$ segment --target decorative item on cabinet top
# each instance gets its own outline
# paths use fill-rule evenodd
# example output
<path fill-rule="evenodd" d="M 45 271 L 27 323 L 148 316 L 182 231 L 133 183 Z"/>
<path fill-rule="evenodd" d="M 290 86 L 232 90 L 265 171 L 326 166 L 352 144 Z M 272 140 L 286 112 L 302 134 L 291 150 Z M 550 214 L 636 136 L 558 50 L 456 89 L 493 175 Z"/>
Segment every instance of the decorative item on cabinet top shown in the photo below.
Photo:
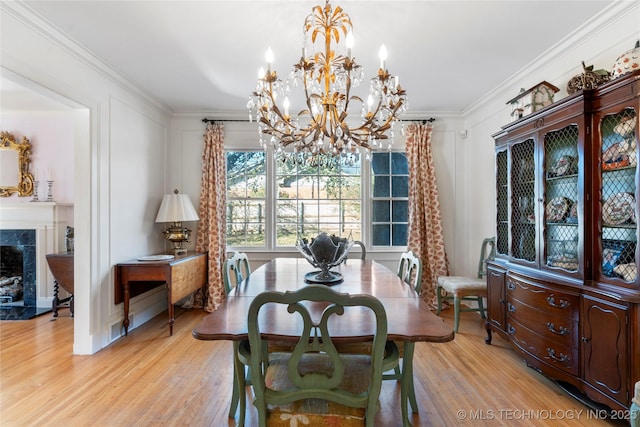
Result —
<path fill-rule="evenodd" d="M 634 71 L 640 69 L 640 40 L 638 40 L 635 45 L 635 47 L 625 52 L 617 58 L 612 68 L 611 75 L 612 73 L 612 79 L 618 78 L 626 74 Z"/>
<path fill-rule="evenodd" d="M 522 88 L 517 96 L 506 103 L 512 106 L 512 111 L 511 113 L 512 121 L 515 121 L 529 114 L 539 110 L 553 103 L 554 94 L 560 90 L 557 87 L 545 81 L 542 81 L 528 90 Z"/>
<path fill-rule="evenodd" d="M 611 74 L 606 70 L 602 69 L 594 70 L 594 65 L 586 66 L 582 60 L 582 65 L 584 72 L 581 74 L 577 75 L 570 79 L 567 85 L 567 93 L 571 95 L 581 90 L 588 89 L 594 89 L 603 84 L 611 80 Z"/>

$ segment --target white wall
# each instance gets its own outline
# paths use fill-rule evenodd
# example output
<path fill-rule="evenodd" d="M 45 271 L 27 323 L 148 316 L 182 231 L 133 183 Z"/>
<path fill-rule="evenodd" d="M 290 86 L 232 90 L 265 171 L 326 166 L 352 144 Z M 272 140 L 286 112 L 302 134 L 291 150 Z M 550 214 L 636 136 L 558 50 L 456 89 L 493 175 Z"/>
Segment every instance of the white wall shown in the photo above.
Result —
<path fill-rule="evenodd" d="M 29 170 L 39 183 L 39 200 L 44 201 L 47 197 L 47 186 L 45 181 L 49 179 L 54 181 L 52 191 L 53 198 L 56 202 L 67 203 L 73 202 L 74 196 L 74 119 L 72 114 L 66 111 L 48 111 L 14 112 L 3 110 L 0 114 L 0 129 L 12 133 L 17 141 L 22 141 L 23 136 L 27 138 L 31 144 L 31 161 Z M 3 199 L 10 202 L 30 201 L 32 197 L 20 197 L 16 194 Z"/>
<path fill-rule="evenodd" d="M 74 182 L 73 190 L 68 193 L 73 198 L 75 231 L 75 287 L 74 354 L 89 354 L 98 351 L 119 336 L 119 325 L 122 319 L 122 307 L 114 305 L 113 265 L 141 255 L 162 252 L 165 244 L 160 234 L 162 227 L 153 222 L 163 194 L 167 191 L 165 176 L 169 114 L 168 110 L 136 89 L 106 66 L 32 14 L 19 3 L 1 2 L 0 7 L 2 76 L 16 77 L 47 93 L 53 93 L 69 106 L 73 118 L 74 162 L 73 168 Z M 166 308 L 165 291 L 161 288 L 134 299 L 131 308 L 134 328 Z M 16 133 L 29 131 L 15 128 Z"/>

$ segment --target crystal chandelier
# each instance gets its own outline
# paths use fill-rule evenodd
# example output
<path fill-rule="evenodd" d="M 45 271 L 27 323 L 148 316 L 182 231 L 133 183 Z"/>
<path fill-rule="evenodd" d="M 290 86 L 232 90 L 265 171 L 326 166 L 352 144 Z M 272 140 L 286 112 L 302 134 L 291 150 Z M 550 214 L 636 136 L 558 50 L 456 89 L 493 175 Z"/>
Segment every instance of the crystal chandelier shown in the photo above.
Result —
<path fill-rule="evenodd" d="M 267 52 L 268 71 L 261 69 L 256 89 L 251 95 L 248 103 L 251 121 L 255 110 L 258 123 L 261 146 L 265 149 L 270 145 L 286 160 L 315 164 L 353 163 L 363 151 L 368 158 L 371 151 L 385 147 L 390 148 L 393 143 L 393 126 L 407 106 L 406 93 L 400 86 L 398 76 L 391 76 L 386 69 L 386 50 L 383 44 L 380 50 L 380 67 L 376 76 L 371 79 L 369 95 L 366 102 L 351 92 L 364 80 L 364 72 L 352 55 L 353 40 L 351 19 L 339 6 L 334 9 L 327 0 L 324 7 L 315 6 L 303 23 L 304 45 L 299 63 L 294 64 L 285 84 L 271 68 L 273 54 L 270 48 Z M 289 111 L 291 88 L 304 88 L 306 108 L 292 116 Z M 361 111 L 361 120 L 351 125 L 347 122 L 350 106 L 356 103 Z M 338 52 L 337 48 L 342 47 L 341 38 L 346 48 Z M 314 49 L 311 55 L 307 54 L 307 47 Z"/>

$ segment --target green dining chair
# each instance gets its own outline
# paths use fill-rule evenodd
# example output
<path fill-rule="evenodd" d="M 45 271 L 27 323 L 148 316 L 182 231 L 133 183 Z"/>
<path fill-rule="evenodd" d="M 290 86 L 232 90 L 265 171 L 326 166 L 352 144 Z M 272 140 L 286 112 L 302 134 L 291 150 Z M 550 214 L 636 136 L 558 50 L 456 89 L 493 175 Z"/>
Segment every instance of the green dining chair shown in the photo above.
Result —
<path fill-rule="evenodd" d="M 422 261 L 412 250 L 402 253 L 398 264 L 397 273 L 398 277 L 406 283 L 414 288 L 419 295 L 421 291 L 422 271 Z M 418 412 L 417 401 L 415 395 L 415 391 L 413 381 L 413 376 L 409 380 L 408 398 L 413 412 Z M 399 364 L 393 368 L 393 372 L 389 374 L 390 370 L 385 370 L 383 377 L 384 380 L 393 380 L 402 381 L 402 373 Z M 399 350 L 399 357 L 404 360 L 405 344 L 403 341 L 396 341 L 395 344 Z"/>
<path fill-rule="evenodd" d="M 234 418 L 239 405 L 240 407 L 239 420 L 239 425 L 243 427 L 245 418 L 246 406 L 246 386 L 251 384 L 251 373 L 249 367 L 249 361 L 238 354 L 237 347 L 239 344 L 234 342 L 234 370 L 233 379 L 232 396 L 229 414 L 229 418 Z M 235 251 L 231 257 L 224 262 L 223 267 L 223 278 L 225 290 L 227 295 L 241 282 L 250 276 L 251 270 L 248 256 L 244 253 Z"/>
<path fill-rule="evenodd" d="M 397 349 L 387 343 L 387 318 L 383 305 L 378 299 L 370 295 L 338 293 L 329 287 L 321 285 L 309 285 L 294 291 L 281 292 L 267 291 L 256 296 L 250 306 L 247 318 L 249 339 L 239 346 L 240 355 L 250 360 L 253 377 L 254 405 L 257 409 L 259 426 L 291 426 L 292 420 L 304 420 L 304 425 L 353 425 L 354 420 L 372 427 L 378 407 L 384 361 L 394 360 L 398 363 Z M 343 312 L 357 307 L 370 312 L 375 323 L 373 342 L 369 354 L 344 354 L 339 352 L 329 333 L 329 322 L 338 321 Z M 291 316 L 291 322 L 298 322 L 301 326 L 301 335 L 291 352 L 272 352 L 263 342 L 260 331 L 265 318 L 258 315 L 265 305 L 270 305 L 269 310 L 275 310 L 274 305 L 282 305 L 282 312 Z M 312 318 L 307 307 L 319 304 L 325 307 L 319 319 Z"/>
<path fill-rule="evenodd" d="M 246 253 L 235 251 L 232 256 L 232 257 L 226 260 L 223 266 L 223 278 L 226 294 L 229 294 L 233 288 L 243 280 L 249 277 L 251 273 L 251 269 L 248 257 Z"/>
<path fill-rule="evenodd" d="M 353 246 L 358 246 L 361 248 L 360 257 L 361 260 L 365 260 L 366 258 L 366 249 L 364 244 L 362 241 L 354 240 L 353 242 Z M 345 258 L 344 263 L 346 264 L 348 258 L 349 257 Z"/>
<path fill-rule="evenodd" d="M 439 276 L 437 279 L 437 310 L 436 314 L 440 314 L 444 300 L 453 300 L 454 306 L 454 332 L 458 332 L 460 317 L 460 312 L 474 311 L 479 312 L 482 319 L 486 318 L 483 298 L 487 298 L 486 265 L 486 261 L 495 258 L 495 237 L 486 238 L 482 241 L 476 277 L 452 276 Z M 467 300 L 477 302 L 477 307 L 461 308 L 461 302 Z"/>
<path fill-rule="evenodd" d="M 422 284 L 422 263 L 421 259 L 417 257 L 415 253 L 411 251 L 408 251 L 401 254 L 401 257 L 398 265 L 398 269 L 397 273 L 400 278 L 408 284 L 412 285 L 416 292 L 420 293 Z"/>

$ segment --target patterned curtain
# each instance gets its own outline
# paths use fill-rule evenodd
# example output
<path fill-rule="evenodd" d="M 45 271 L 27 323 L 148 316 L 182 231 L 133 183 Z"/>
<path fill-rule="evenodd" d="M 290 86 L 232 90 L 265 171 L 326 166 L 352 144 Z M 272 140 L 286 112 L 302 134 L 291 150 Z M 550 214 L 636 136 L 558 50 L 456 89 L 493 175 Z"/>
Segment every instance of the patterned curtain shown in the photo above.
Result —
<path fill-rule="evenodd" d="M 196 247 L 196 251 L 208 251 L 208 283 L 203 301 L 202 295 L 196 296 L 195 305 L 204 307 L 205 311 L 212 312 L 220 305 L 224 298 L 224 290 L 222 268 L 226 253 L 226 166 L 224 148 L 223 124 L 208 124 L 204 136 L 204 145 L 202 157 L 202 172 L 198 229 Z"/>
<path fill-rule="evenodd" d="M 409 169 L 409 206 L 408 249 L 414 252 L 422 261 L 423 265 L 422 288 L 423 299 L 432 307 L 437 307 L 436 286 L 438 276 L 448 275 L 440 208 L 431 145 L 431 137 L 434 126 L 430 123 L 425 125 L 419 124 L 412 124 L 408 128 L 406 147 Z"/>

